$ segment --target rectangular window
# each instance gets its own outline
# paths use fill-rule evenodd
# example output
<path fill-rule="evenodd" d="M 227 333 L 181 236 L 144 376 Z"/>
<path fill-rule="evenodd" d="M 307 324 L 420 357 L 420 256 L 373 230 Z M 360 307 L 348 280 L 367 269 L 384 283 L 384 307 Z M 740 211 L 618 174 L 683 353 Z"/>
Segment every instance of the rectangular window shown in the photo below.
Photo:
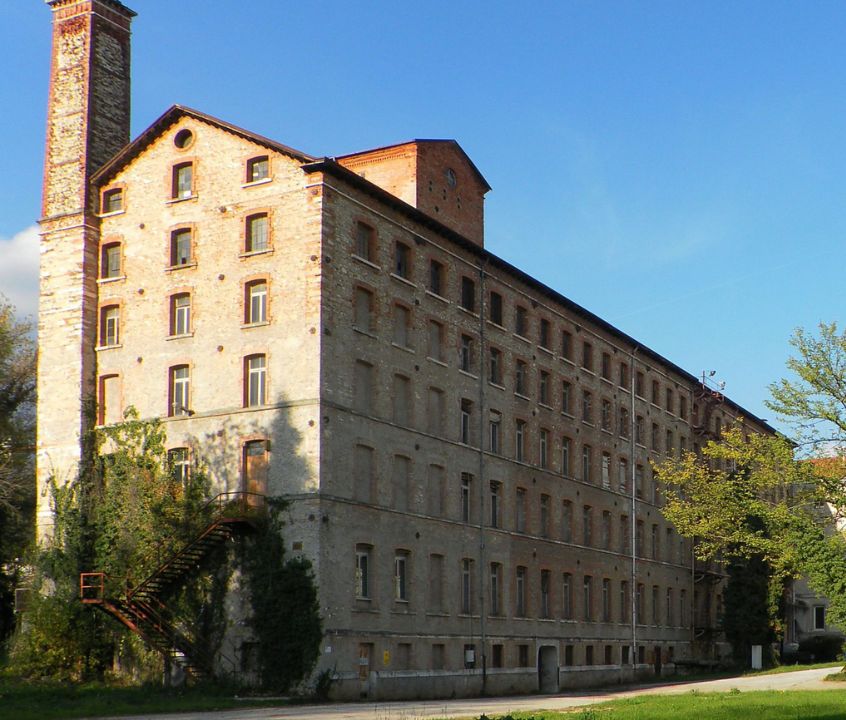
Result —
<path fill-rule="evenodd" d="M 665 390 L 665 408 L 668 412 L 672 412 L 674 408 L 674 397 L 672 388 L 667 387 Z"/>
<path fill-rule="evenodd" d="M 629 519 L 627 515 L 620 515 L 620 527 L 619 538 L 620 552 L 624 554 L 628 553 L 630 548 L 630 532 Z"/>
<path fill-rule="evenodd" d="M 438 361 L 443 361 L 444 357 L 443 349 L 444 341 L 444 327 L 441 323 L 434 320 L 429 320 L 429 332 L 428 357 Z"/>
<path fill-rule="evenodd" d="M 601 462 L 601 483 L 603 488 L 610 489 L 611 485 L 610 474 L 611 476 L 611 455 L 603 452 Z"/>
<path fill-rule="evenodd" d="M 465 472 L 461 472 L 461 483 L 460 490 L 461 494 L 460 501 L 460 506 L 461 520 L 466 523 L 471 522 L 471 496 L 472 474 Z"/>
<path fill-rule="evenodd" d="M 445 405 L 444 396 L 444 392 L 438 388 L 430 387 L 427 394 L 427 430 L 430 434 L 439 436 L 443 434 Z"/>
<path fill-rule="evenodd" d="M 490 349 L 489 376 L 489 381 L 500 386 L 502 383 L 502 354 L 499 349 L 492 347 Z"/>
<path fill-rule="evenodd" d="M 814 630 L 825 630 L 826 623 L 825 614 L 825 606 L 818 605 L 814 607 Z"/>
<path fill-rule="evenodd" d="M 564 437 L 562 439 L 561 454 L 561 474 L 567 477 L 572 477 L 571 456 L 571 447 L 572 443 L 570 438 Z"/>
<path fill-rule="evenodd" d="M 431 554 L 429 558 L 428 591 L 428 607 L 429 611 L 439 613 L 443 611 L 444 607 L 443 599 L 444 577 L 444 556 L 437 554 Z"/>
<path fill-rule="evenodd" d="M 549 350 L 551 345 L 551 324 L 549 320 L 541 318 L 539 328 L 539 345 L 543 348 Z"/>
<path fill-rule="evenodd" d="M 680 590 L 679 605 L 679 624 L 684 627 L 687 623 L 687 605 L 686 592 L 685 588 Z"/>
<path fill-rule="evenodd" d="M 502 487 L 500 482 L 490 482 L 490 526 L 493 528 L 497 528 L 501 526 L 501 499 Z"/>
<path fill-rule="evenodd" d="M 118 305 L 110 305 L 101 308 L 100 315 L 100 347 L 117 346 L 120 341 L 120 309 Z"/>
<path fill-rule="evenodd" d="M 269 230 L 268 215 L 265 213 L 254 214 L 246 218 L 245 241 L 245 253 L 266 251 L 269 246 Z"/>
<path fill-rule="evenodd" d="M 462 334 L 460 338 L 459 355 L 459 368 L 465 372 L 472 372 L 473 362 L 473 341 L 471 337 Z"/>
<path fill-rule="evenodd" d="M 353 322 L 355 327 L 366 332 L 372 331 L 373 303 L 373 292 L 361 287 L 356 287 L 355 292 L 354 318 Z"/>
<path fill-rule="evenodd" d="M 610 432 L 612 429 L 612 406 L 610 401 L 604 398 L 601 402 L 601 428 L 606 431 Z"/>
<path fill-rule="evenodd" d="M 562 334 L 561 353 L 562 357 L 568 360 L 572 360 L 573 345 L 572 340 L 572 335 L 569 331 L 563 330 Z"/>
<path fill-rule="evenodd" d="M 187 483 L 190 473 L 189 453 L 187 448 L 176 448 L 169 450 L 167 454 L 171 477 L 178 483 L 183 486 Z"/>
<path fill-rule="evenodd" d="M 101 254 L 101 265 L 100 278 L 105 279 L 116 278 L 121 276 L 121 247 L 120 243 L 110 243 L 102 247 Z"/>
<path fill-rule="evenodd" d="M 187 293 L 182 293 L 171 296 L 170 311 L 170 336 L 188 335 L 191 331 L 191 296 Z"/>
<path fill-rule="evenodd" d="M 644 528 L 644 524 L 643 520 L 637 519 L 635 526 L 635 552 L 638 557 L 645 557 Z"/>
<path fill-rule="evenodd" d="M 521 360 L 517 360 L 515 366 L 515 393 L 522 395 L 527 395 L 527 364 Z"/>
<path fill-rule="evenodd" d="M 629 390 L 629 370 L 628 366 L 625 362 L 621 362 L 619 369 L 619 386 L 624 389 Z"/>
<path fill-rule="evenodd" d="M 489 448 L 491 453 L 500 454 L 501 450 L 501 414 L 492 410 L 490 414 L 489 425 Z"/>
<path fill-rule="evenodd" d="M 572 414 L 571 384 L 566 381 L 562 381 L 562 412 L 566 414 Z"/>
<path fill-rule="evenodd" d="M 602 581 L 602 620 L 605 622 L 610 622 L 612 613 L 611 602 L 611 580 L 605 577 Z"/>
<path fill-rule="evenodd" d="M 539 466 L 544 469 L 547 469 L 549 465 L 548 458 L 549 436 L 549 431 L 546 429 L 541 429 L 539 433 Z"/>
<path fill-rule="evenodd" d="M 376 236 L 375 229 L 368 225 L 362 222 L 357 222 L 355 232 L 355 254 L 361 258 L 371 262 L 375 262 L 376 253 L 375 252 L 375 240 Z"/>
<path fill-rule="evenodd" d="M 628 493 L 628 463 L 626 459 L 620 458 L 618 462 L 618 488 L 621 493 Z"/>
<path fill-rule="evenodd" d="M 516 568 L 516 580 L 515 615 L 519 617 L 525 617 L 527 613 L 526 598 L 526 592 L 527 570 L 523 565 Z"/>
<path fill-rule="evenodd" d="M 370 547 L 359 544 L 356 548 L 355 581 L 355 590 L 357 599 L 370 599 Z"/>
<path fill-rule="evenodd" d="M 583 390 L 582 395 L 582 420 L 587 423 L 592 423 L 592 396 L 589 390 Z"/>
<path fill-rule="evenodd" d="M 250 356 L 245 359 L 246 381 L 245 406 L 252 407 L 263 405 L 266 403 L 266 356 L 262 354 Z"/>
<path fill-rule="evenodd" d="M 259 156 L 247 160 L 246 183 L 257 182 L 269 178 L 269 160 L 268 156 Z"/>
<path fill-rule="evenodd" d="M 525 446 L 526 424 L 524 420 L 517 420 L 515 423 L 515 460 L 522 462 L 525 460 Z"/>
<path fill-rule="evenodd" d="M 267 303 L 268 293 L 267 282 L 264 280 L 258 280 L 247 283 L 245 289 L 246 293 L 245 302 L 245 324 L 252 324 L 263 323 L 267 321 Z M 367 293 L 361 289 L 357 289 L 357 293 L 361 291 Z M 357 304 L 359 299 L 357 294 L 356 298 Z"/>
<path fill-rule="evenodd" d="M 445 272 L 443 264 L 433 259 L 430 259 L 429 268 L 429 291 L 438 296 L 443 296 L 444 292 L 444 272 Z"/>
<path fill-rule="evenodd" d="M 656 405 L 660 405 L 660 385 L 658 380 L 653 380 L 652 383 L 651 402 Z"/>
<path fill-rule="evenodd" d="M 170 255 L 170 263 L 172 267 L 188 265 L 192 263 L 192 233 L 190 229 L 186 228 L 182 228 L 171 232 Z"/>
<path fill-rule="evenodd" d="M 492 647 L 492 664 L 491 662 L 493 668 L 503 668 L 503 652 L 504 646 L 501 644 L 493 644 Z"/>
<path fill-rule="evenodd" d="M 392 496 L 391 500 L 393 508 L 400 511 L 407 511 L 409 508 L 410 486 L 411 478 L 411 462 L 409 458 L 401 455 L 393 455 L 392 467 L 391 486 Z"/>
<path fill-rule="evenodd" d="M 550 405 L 550 374 L 545 371 L 540 371 L 539 376 L 539 395 L 538 399 L 539 403 L 546 405 Z"/>
<path fill-rule="evenodd" d="M 564 500 L 562 503 L 562 515 L 561 528 L 562 540 L 568 543 L 572 542 L 573 534 L 573 514 L 572 503 L 568 500 Z"/>
<path fill-rule="evenodd" d="M 637 370 L 635 378 L 635 392 L 637 396 L 641 397 L 645 397 L 644 391 L 645 385 L 645 380 L 644 373 Z"/>
<path fill-rule="evenodd" d="M 569 620 L 573 619 L 573 588 L 572 575 L 569 573 L 564 573 L 562 577 L 562 619 Z"/>
<path fill-rule="evenodd" d="M 687 420 L 688 413 L 687 406 L 687 398 L 681 394 L 679 397 L 679 415 L 683 420 Z"/>
<path fill-rule="evenodd" d="M 117 212 L 123 209 L 123 188 L 114 188 L 105 191 L 103 194 L 102 213 L 110 213 Z"/>
<path fill-rule="evenodd" d="M 470 614 L 473 610 L 473 560 L 464 558 L 461 564 L 461 614 Z"/>
<path fill-rule="evenodd" d="M 502 610 L 502 566 L 498 563 L 491 563 L 490 568 L 490 614 L 496 616 L 501 614 Z"/>
<path fill-rule="evenodd" d="M 353 472 L 354 474 L 354 495 L 356 499 L 362 502 L 369 503 L 372 501 L 373 479 L 373 448 L 362 445 L 355 445 L 353 460 L 354 464 Z"/>
<path fill-rule="evenodd" d="M 582 450 L 582 480 L 585 482 L 592 482 L 592 448 L 588 445 L 583 445 Z"/>
<path fill-rule="evenodd" d="M 550 570 L 542 570 L 540 580 L 541 580 L 540 591 L 540 617 L 545 618 L 551 618 L 551 605 Z"/>
<path fill-rule="evenodd" d="M 526 308 L 521 306 L 515 306 L 515 333 L 519 336 L 524 337 L 528 337 L 528 312 Z"/>
<path fill-rule="evenodd" d="M 623 439 L 628 439 L 630 435 L 630 428 L 629 411 L 621 406 L 619 414 L 619 434 Z"/>
<path fill-rule="evenodd" d="M 644 436 L 645 432 L 644 423 L 644 418 L 641 416 L 637 416 L 635 424 L 635 442 L 639 445 L 645 445 L 645 440 Z"/>
<path fill-rule="evenodd" d="M 354 407 L 357 411 L 365 413 L 371 413 L 373 409 L 373 378 L 374 370 L 371 364 L 361 360 L 356 360 L 354 368 Z"/>
<path fill-rule="evenodd" d="M 587 370 L 592 371 L 593 369 L 593 355 L 592 348 L 591 344 L 587 342 L 583 342 L 582 349 L 582 367 Z"/>
<path fill-rule="evenodd" d="M 490 305 L 489 309 L 490 315 L 490 321 L 495 324 L 501 326 L 503 325 L 503 299 L 501 294 L 491 291 L 490 296 Z"/>
<path fill-rule="evenodd" d="M 515 528 L 517 532 L 524 533 L 526 532 L 526 490 L 523 488 L 516 488 L 515 507 Z"/>
<path fill-rule="evenodd" d="M 443 670 L 446 668 L 445 655 L 445 645 L 441 643 L 433 643 L 431 647 L 431 670 Z"/>
<path fill-rule="evenodd" d="M 529 660 L 529 646 L 525 644 L 519 644 L 518 647 L 518 659 L 517 666 L 523 668 L 527 667 L 531 667 Z"/>
<path fill-rule="evenodd" d="M 611 381 L 611 357 L 609 353 L 603 351 L 601 358 L 601 374 L 602 378 Z"/>
<path fill-rule="evenodd" d="M 667 588 L 666 591 L 665 605 L 666 611 L 666 625 L 670 627 L 674 626 L 674 596 L 672 588 Z"/>
<path fill-rule="evenodd" d="M 636 588 L 635 610 L 636 620 L 638 624 L 645 624 L 645 588 L 643 584 L 639 583 Z"/>
<path fill-rule="evenodd" d="M 656 585 L 652 585 L 652 596 L 651 600 L 652 608 L 652 625 L 659 625 L 660 612 L 659 593 L 659 587 Z"/>
<path fill-rule="evenodd" d="M 660 552 L 659 545 L 660 545 L 659 528 L 657 524 L 653 524 L 651 528 L 650 557 L 656 561 L 659 557 Z"/>
<path fill-rule="evenodd" d="M 395 304 L 393 307 L 393 343 L 398 346 L 404 348 L 411 348 L 410 342 L 411 336 L 410 330 L 411 314 L 409 309 L 401 305 Z"/>
<path fill-rule="evenodd" d="M 652 423 L 651 444 L 652 450 L 656 452 L 660 450 L 660 429 L 657 423 Z"/>
<path fill-rule="evenodd" d="M 470 278 L 462 275 L 461 282 L 461 307 L 471 312 L 475 312 L 475 294 L 475 282 Z"/>
<path fill-rule="evenodd" d="M 592 621 L 593 617 L 592 606 L 593 599 L 592 598 L 592 576 L 585 575 L 583 583 L 583 616 L 585 621 Z"/>
<path fill-rule="evenodd" d="M 393 422 L 399 425 L 411 426 L 411 401 L 412 396 L 410 378 L 395 373 L 393 380 L 392 404 L 393 406 Z"/>
<path fill-rule="evenodd" d="M 543 537 L 549 537 L 550 531 L 551 496 L 542 493 L 540 500 L 540 535 Z"/>
<path fill-rule="evenodd" d="M 404 279 L 409 279 L 411 270 L 411 249 L 404 243 L 396 241 L 395 245 L 394 266 L 394 273 L 398 276 Z"/>
<path fill-rule="evenodd" d="M 583 545 L 587 547 L 592 547 L 592 529 L 593 511 L 591 506 L 587 505 L 583 507 L 582 527 L 583 533 Z"/>
<path fill-rule="evenodd" d="M 621 581 L 620 584 L 619 607 L 620 611 L 619 618 L 619 623 L 628 623 L 632 620 L 629 616 L 629 585 L 627 581 Z"/>
<path fill-rule="evenodd" d="M 190 382 L 189 367 L 186 365 L 181 365 L 170 368 L 170 404 L 168 416 L 184 416 L 189 414 L 189 400 Z"/>
<path fill-rule="evenodd" d="M 467 444 L 471 444 L 471 431 L 472 401 L 466 399 L 462 399 L 460 405 L 460 442 Z"/>
<path fill-rule="evenodd" d="M 173 199 L 180 199 L 192 197 L 193 191 L 193 164 L 189 162 L 176 165 L 173 167 L 172 196 Z"/>
<path fill-rule="evenodd" d="M 603 511 L 602 516 L 602 547 L 607 550 L 611 550 L 612 532 L 612 516 L 610 511 Z"/>
<path fill-rule="evenodd" d="M 665 446 L 665 453 L 670 456 L 674 444 L 673 433 L 671 429 L 666 429 Z"/>
<path fill-rule="evenodd" d="M 444 516 L 444 504 L 445 470 L 443 466 L 437 465 L 429 465 L 427 477 L 427 511 L 430 516 L 436 517 L 440 517 Z"/>
<path fill-rule="evenodd" d="M 395 555 L 394 570 L 394 599 L 398 602 L 407 602 L 409 598 L 408 591 L 408 553 L 399 550 Z"/>

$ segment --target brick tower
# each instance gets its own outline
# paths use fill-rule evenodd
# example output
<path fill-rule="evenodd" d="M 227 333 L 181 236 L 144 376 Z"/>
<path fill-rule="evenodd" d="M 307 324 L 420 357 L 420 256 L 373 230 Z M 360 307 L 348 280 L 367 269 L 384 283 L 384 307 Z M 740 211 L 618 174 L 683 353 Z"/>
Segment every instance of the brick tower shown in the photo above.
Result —
<path fill-rule="evenodd" d="M 60 484 L 76 477 L 82 456 L 81 444 L 91 417 L 88 407 L 94 390 L 99 222 L 96 214 L 98 198 L 92 196 L 89 179 L 98 168 L 128 142 L 130 122 L 130 23 L 135 14 L 116 0 L 46 0 L 53 13 L 53 35 L 42 207 L 39 330 L 37 475 L 38 489 L 38 531 L 41 538 L 50 532 L 52 520 L 46 483 L 52 475 Z"/>

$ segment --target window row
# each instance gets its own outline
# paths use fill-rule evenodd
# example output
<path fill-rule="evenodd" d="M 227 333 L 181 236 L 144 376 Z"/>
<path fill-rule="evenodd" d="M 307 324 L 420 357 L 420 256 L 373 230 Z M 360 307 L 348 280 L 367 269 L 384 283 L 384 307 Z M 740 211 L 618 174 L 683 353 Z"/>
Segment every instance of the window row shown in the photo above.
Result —
<path fill-rule="evenodd" d="M 185 161 L 174 164 L 170 171 L 170 200 L 183 200 L 192 198 L 196 196 L 196 182 L 195 163 L 191 161 Z M 270 180 L 270 159 L 266 154 L 249 158 L 245 164 L 244 184 L 258 183 Z M 102 214 L 116 213 L 126 209 L 126 188 L 122 186 L 106 187 L 101 193 L 100 210 Z"/>
<path fill-rule="evenodd" d="M 168 317 L 167 336 L 178 337 L 193 334 L 193 312 L 194 300 L 191 292 L 177 292 L 168 297 Z M 243 310 L 243 325 L 262 324 L 268 322 L 268 284 L 266 280 L 260 279 L 244 283 Z M 99 321 L 98 346 L 102 349 L 121 345 L 122 332 L 121 328 L 122 306 L 116 303 L 101 306 Z"/>
<path fill-rule="evenodd" d="M 268 403 L 268 371 L 267 356 L 263 354 L 253 354 L 243 358 L 242 393 L 242 407 L 260 407 Z M 190 416 L 195 414 L 190 364 L 172 365 L 168 370 L 168 387 L 166 415 L 170 417 Z M 100 376 L 98 386 L 98 424 L 110 424 L 119 422 L 123 419 L 121 376 L 117 374 L 105 374 Z"/>
<path fill-rule="evenodd" d="M 528 567 L 519 565 L 509 571 L 500 562 L 491 562 L 487 567 L 487 586 L 484 590 L 485 613 L 490 616 L 534 617 L 540 618 L 630 624 L 632 620 L 631 607 L 634 600 L 634 618 L 637 623 L 671 627 L 686 626 L 688 619 L 687 590 L 637 583 L 632 598 L 630 581 L 596 577 L 590 574 L 556 573 L 549 569 L 531 572 Z M 356 601 L 390 600 L 402 604 L 418 602 L 430 613 L 478 614 L 479 594 L 475 587 L 478 579 L 473 558 L 463 558 L 459 563 L 456 586 L 448 587 L 446 557 L 440 553 L 429 554 L 424 568 L 413 568 L 414 555 L 407 549 L 395 549 L 389 564 L 377 566 L 374 546 L 359 543 L 355 548 L 354 595 Z"/>
<path fill-rule="evenodd" d="M 615 375 L 612 353 L 605 351 L 596 353 L 592 342 L 584 339 L 581 343 L 579 362 L 582 368 L 592 373 L 597 371 L 595 355 L 599 356 L 599 374 L 605 380 L 616 383 L 624 390 L 630 390 L 629 364 L 626 360 L 617 362 Z M 539 316 L 535 327 L 528 304 L 514 303 L 511 325 L 514 334 L 526 340 L 533 338 L 541 349 L 554 353 L 553 325 L 551 320 Z M 377 234 L 374 227 L 360 220 L 355 226 L 353 254 L 372 263 L 378 263 Z M 413 282 L 413 252 L 411 244 L 395 239 L 392 246 L 391 273 L 400 278 Z M 425 280 L 427 289 L 437 296 L 444 297 L 447 292 L 447 265 L 430 257 Z M 460 307 L 471 312 L 477 312 L 478 299 L 475 279 L 461 273 L 457 298 Z M 364 288 L 358 288 L 356 300 L 356 326 L 373 331 L 372 315 L 368 312 L 373 306 L 372 293 Z M 486 307 L 488 321 L 503 329 L 506 324 L 505 300 L 502 293 L 490 290 Z M 687 419 L 687 397 L 684 392 L 666 386 L 663 408 L 671 413 L 676 413 L 683 419 Z M 562 358 L 575 363 L 575 344 L 573 332 L 561 328 L 559 353 Z M 430 356 L 442 360 L 437 327 L 430 327 Z M 645 399 L 645 372 L 637 371 L 635 379 L 635 392 Z M 652 403 L 661 405 L 659 380 L 652 380 Z M 493 368 L 489 378 L 496 383 L 498 373 Z M 678 407 L 674 402 L 678 392 Z M 394 324 L 396 334 L 397 318 Z"/>
<path fill-rule="evenodd" d="M 475 643 L 438 642 L 430 643 L 400 642 L 390 644 L 390 650 L 385 650 L 378 667 L 383 667 L 390 657 L 388 669 L 395 671 L 426 668 L 435 671 L 477 668 L 481 661 L 477 656 Z M 631 661 L 631 646 L 627 643 L 607 643 L 564 643 L 561 647 L 560 665 L 567 667 L 602 665 L 629 665 Z M 537 654 L 529 644 L 517 642 L 505 643 L 492 641 L 486 658 L 488 669 L 513 668 L 535 669 L 537 665 Z M 641 644 L 636 651 L 637 662 L 641 664 L 658 662 L 671 663 L 675 662 L 674 646 L 647 648 Z M 356 670 L 361 680 L 367 679 L 375 666 L 375 643 L 359 643 Z"/>

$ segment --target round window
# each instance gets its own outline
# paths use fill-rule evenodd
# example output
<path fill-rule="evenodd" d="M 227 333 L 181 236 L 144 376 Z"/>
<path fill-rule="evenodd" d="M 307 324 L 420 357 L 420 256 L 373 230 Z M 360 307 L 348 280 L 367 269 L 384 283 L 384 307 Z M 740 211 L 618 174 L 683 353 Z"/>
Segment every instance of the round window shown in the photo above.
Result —
<path fill-rule="evenodd" d="M 180 149 L 185 149 L 192 144 L 194 137 L 192 132 L 187 129 L 182 129 L 175 134 L 174 141 L 175 146 Z"/>

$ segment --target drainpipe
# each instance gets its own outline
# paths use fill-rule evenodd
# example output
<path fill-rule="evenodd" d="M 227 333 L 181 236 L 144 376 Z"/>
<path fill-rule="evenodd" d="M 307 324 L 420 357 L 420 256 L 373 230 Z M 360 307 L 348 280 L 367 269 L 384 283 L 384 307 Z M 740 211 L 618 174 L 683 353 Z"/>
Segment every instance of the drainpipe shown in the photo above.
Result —
<path fill-rule="evenodd" d="M 637 520 L 636 513 L 637 500 L 636 495 L 636 441 L 635 432 L 636 420 L 635 397 L 635 379 L 636 375 L 635 356 L 640 346 L 635 346 L 631 353 L 630 388 L 630 444 L 631 502 L 630 542 L 631 546 L 631 586 L 630 590 L 631 604 L 632 665 L 634 671 L 637 664 L 637 558 L 636 535 Z"/>
<path fill-rule="evenodd" d="M 486 261 L 484 258 L 479 266 L 480 290 L 479 317 L 479 393 L 478 397 L 479 411 L 479 437 L 478 450 L 479 466 L 478 471 L 479 479 L 479 594 L 480 632 L 482 681 L 481 694 L 486 695 L 487 675 L 485 582 L 486 553 L 484 527 L 485 529 L 485 460 L 484 456 L 485 412 L 486 359 L 485 352 L 485 267 Z"/>

